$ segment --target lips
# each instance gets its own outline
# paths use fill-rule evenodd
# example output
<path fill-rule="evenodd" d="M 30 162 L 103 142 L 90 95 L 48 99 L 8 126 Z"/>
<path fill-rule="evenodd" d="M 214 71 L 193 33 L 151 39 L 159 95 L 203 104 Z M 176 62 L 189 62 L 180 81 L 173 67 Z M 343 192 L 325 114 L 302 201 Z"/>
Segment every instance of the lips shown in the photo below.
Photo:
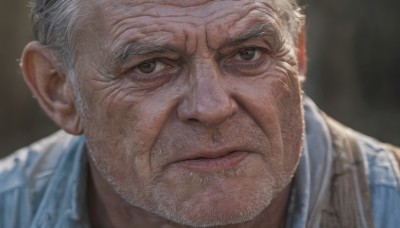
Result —
<path fill-rule="evenodd" d="M 184 169 L 189 170 L 193 172 L 215 172 L 233 169 L 237 168 L 244 159 L 248 156 L 249 152 L 236 150 L 234 151 L 225 151 L 227 152 L 220 151 L 208 152 L 195 156 L 176 162 L 174 165 Z"/>

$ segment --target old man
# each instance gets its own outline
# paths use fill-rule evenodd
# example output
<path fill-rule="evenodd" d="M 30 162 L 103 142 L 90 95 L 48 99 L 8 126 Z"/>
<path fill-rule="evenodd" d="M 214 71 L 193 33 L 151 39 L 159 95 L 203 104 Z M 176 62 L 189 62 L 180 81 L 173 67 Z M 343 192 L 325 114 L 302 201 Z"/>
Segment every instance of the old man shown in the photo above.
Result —
<path fill-rule="evenodd" d="M 21 67 L 25 80 L 44 111 L 63 130 L 17 152 L 0 162 L 0 227 L 290 227 L 394 227 L 399 224 L 400 200 L 398 153 L 396 148 L 378 142 L 344 127 L 322 113 L 302 91 L 306 68 L 306 57 L 304 33 L 304 17 L 294 0 L 243 0 L 239 1 L 181 0 L 142 1 L 136 0 L 33 0 L 33 18 L 36 40 L 26 46 L 21 59 Z"/>

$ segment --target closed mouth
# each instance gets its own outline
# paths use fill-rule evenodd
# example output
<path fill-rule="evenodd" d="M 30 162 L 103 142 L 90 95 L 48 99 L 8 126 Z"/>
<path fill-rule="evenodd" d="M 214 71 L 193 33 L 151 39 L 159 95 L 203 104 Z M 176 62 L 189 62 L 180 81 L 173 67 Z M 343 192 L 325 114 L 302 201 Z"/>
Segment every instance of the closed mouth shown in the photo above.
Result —
<path fill-rule="evenodd" d="M 247 156 L 250 152 L 242 151 L 229 151 L 231 152 L 217 153 L 209 153 L 205 156 L 198 156 L 182 160 L 175 163 L 179 167 L 193 171 L 204 172 L 213 172 L 225 170 L 232 169 L 238 166 Z"/>

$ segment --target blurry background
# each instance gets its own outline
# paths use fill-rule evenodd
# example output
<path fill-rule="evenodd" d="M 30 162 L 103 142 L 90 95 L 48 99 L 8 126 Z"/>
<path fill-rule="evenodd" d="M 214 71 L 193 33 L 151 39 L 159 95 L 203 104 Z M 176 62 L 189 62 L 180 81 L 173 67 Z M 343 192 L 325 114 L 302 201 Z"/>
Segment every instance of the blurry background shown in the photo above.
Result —
<path fill-rule="evenodd" d="M 301 0 L 308 18 L 308 52 L 309 60 L 306 91 L 322 109 L 337 119 L 349 126 L 381 140 L 400 145 L 400 12 L 400 0 Z M 25 44 L 32 39 L 30 24 L 29 11 L 25 0 L 0 0 L 0 7 L 0 118 L 0 158 L 15 150 L 49 134 L 57 129 L 47 118 L 39 108 L 25 84 L 19 71 L 17 60 Z"/>

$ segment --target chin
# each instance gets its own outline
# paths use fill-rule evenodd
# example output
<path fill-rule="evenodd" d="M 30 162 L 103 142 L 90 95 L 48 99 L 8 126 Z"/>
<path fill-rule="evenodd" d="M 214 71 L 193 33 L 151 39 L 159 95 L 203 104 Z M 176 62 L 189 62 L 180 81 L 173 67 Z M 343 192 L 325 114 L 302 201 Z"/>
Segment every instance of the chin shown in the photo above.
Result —
<path fill-rule="evenodd" d="M 251 200 L 247 202 L 244 200 L 239 200 L 225 199 L 227 200 L 214 201 L 211 206 L 206 203 L 202 205 L 198 205 L 190 207 L 183 207 L 178 211 L 158 211 L 159 214 L 167 219 L 176 223 L 193 227 L 207 227 L 220 226 L 232 224 L 240 224 L 252 220 L 264 210 L 270 204 L 271 200 L 269 199 L 264 199 L 261 201 L 255 202 Z M 214 206 L 214 204 L 221 204 L 221 206 Z"/>
<path fill-rule="evenodd" d="M 203 227 L 220 226 L 232 224 L 240 224 L 252 220 L 270 206 L 274 198 L 290 183 L 292 174 L 275 174 L 273 175 L 265 175 L 256 181 L 251 178 L 243 178 L 219 179 L 197 181 L 198 185 L 195 184 L 196 192 L 185 196 L 185 190 L 174 192 L 168 191 L 163 184 L 157 185 L 151 190 L 152 194 L 148 196 L 151 201 L 138 206 L 145 210 L 178 224 L 194 227 Z M 126 199 L 135 204 L 135 199 Z M 192 183 L 186 180 L 186 184 L 190 185 Z"/>

